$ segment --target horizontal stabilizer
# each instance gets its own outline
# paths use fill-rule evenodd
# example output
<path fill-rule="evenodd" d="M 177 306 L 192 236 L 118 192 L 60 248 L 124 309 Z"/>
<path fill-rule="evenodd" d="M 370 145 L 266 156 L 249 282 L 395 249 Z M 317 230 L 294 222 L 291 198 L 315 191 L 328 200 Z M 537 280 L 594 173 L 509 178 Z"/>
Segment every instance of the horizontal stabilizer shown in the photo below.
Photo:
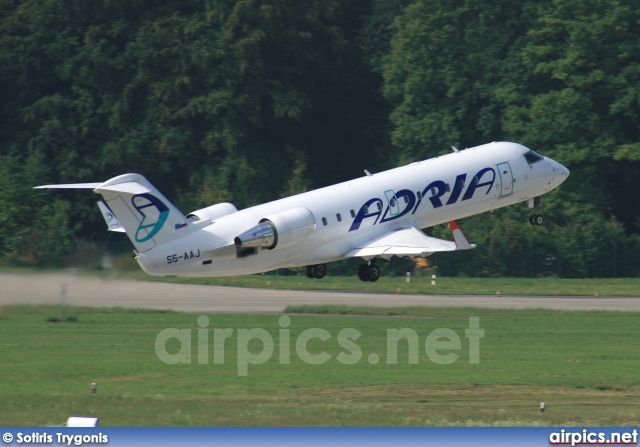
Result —
<path fill-rule="evenodd" d="M 103 184 L 101 183 L 76 183 L 72 184 L 65 184 L 45 185 L 34 187 L 34 189 L 94 189 Z"/>
<path fill-rule="evenodd" d="M 122 193 L 135 195 L 136 194 L 143 194 L 150 193 L 151 189 L 148 188 L 141 184 L 137 182 L 125 182 L 123 183 L 113 184 L 106 186 L 99 186 L 93 191 L 99 194 L 108 193 Z"/>

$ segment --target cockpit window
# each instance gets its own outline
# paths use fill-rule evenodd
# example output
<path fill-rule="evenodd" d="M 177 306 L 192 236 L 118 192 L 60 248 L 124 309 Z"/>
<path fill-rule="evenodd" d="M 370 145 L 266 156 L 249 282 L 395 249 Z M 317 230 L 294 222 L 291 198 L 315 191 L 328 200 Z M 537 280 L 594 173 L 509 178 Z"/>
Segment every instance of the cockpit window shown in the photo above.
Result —
<path fill-rule="evenodd" d="M 531 150 L 524 154 L 524 156 L 526 160 L 530 165 L 540 161 L 543 160 L 544 157 L 535 152 Z"/>

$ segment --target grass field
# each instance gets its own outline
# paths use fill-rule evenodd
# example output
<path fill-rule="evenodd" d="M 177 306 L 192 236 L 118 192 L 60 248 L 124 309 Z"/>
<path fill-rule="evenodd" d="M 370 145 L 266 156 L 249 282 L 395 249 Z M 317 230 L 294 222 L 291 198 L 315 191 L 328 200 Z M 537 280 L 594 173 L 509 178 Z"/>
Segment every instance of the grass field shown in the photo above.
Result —
<path fill-rule="evenodd" d="M 69 308 L 66 313 L 77 318 L 77 322 L 47 322 L 49 318 L 59 316 L 59 308 L 43 306 L 4 306 L 0 321 L 0 425 L 61 425 L 69 415 L 98 415 L 103 426 L 344 426 L 503 425 L 638 425 L 640 418 L 640 314 L 628 312 L 568 312 L 537 310 L 296 308 L 290 310 L 290 334 L 281 334 L 280 315 L 209 315 L 209 326 L 198 328 L 198 315 L 117 309 Z M 275 342 L 275 352 L 265 364 L 249 365 L 247 376 L 238 376 L 240 329 L 264 328 Z M 159 333 L 168 328 L 191 330 L 191 364 L 165 364 L 156 356 L 155 343 Z M 437 328 L 450 328 L 461 340 L 458 360 L 448 365 L 431 362 L 425 351 L 426 337 Z M 397 364 L 387 364 L 387 330 L 403 328 L 414 330 L 419 338 L 418 364 L 408 364 L 408 342 L 400 341 Z M 321 327 L 332 336 L 328 340 L 312 339 L 307 346 L 311 354 L 330 354 L 330 361 L 317 365 L 306 364 L 297 354 L 296 343 L 304 330 Z M 363 334 L 356 341 L 363 355 L 355 364 L 343 364 L 337 359 L 340 352 L 354 354 L 337 341 L 339 332 L 350 327 Z M 464 335 L 471 317 L 477 316 L 485 333 L 480 342 L 480 363 L 469 364 L 469 341 Z M 224 364 L 213 364 L 220 347 L 213 342 L 215 328 L 235 329 L 225 345 Z M 208 340 L 208 364 L 199 364 L 198 338 Z M 174 338 L 166 346 L 170 355 L 177 355 L 181 347 Z M 262 342 L 254 340 L 248 351 L 257 356 L 262 350 Z M 280 350 L 291 352 L 289 365 L 279 361 Z M 98 383 L 98 395 L 90 397 L 90 382 Z M 379 354 L 380 363 L 369 364 L 370 353 Z M 538 409 L 541 400 L 548 409 L 542 416 Z"/>

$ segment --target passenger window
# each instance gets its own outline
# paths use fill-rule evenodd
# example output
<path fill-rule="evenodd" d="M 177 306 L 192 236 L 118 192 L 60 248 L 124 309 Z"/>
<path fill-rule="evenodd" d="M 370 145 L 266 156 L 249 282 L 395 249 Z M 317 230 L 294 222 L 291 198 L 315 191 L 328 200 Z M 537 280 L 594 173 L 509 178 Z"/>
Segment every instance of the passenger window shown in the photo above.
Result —
<path fill-rule="evenodd" d="M 352 218 L 355 218 L 355 212 L 352 208 L 350 211 L 350 213 Z"/>
<path fill-rule="evenodd" d="M 408 195 L 404 195 L 404 201 L 406 205 L 407 203 L 408 205 L 409 201 Z"/>
<path fill-rule="evenodd" d="M 417 195 L 418 200 L 422 200 L 422 192 L 420 191 L 418 191 L 416 195 Z"/>
<path fill-rule="evenodd" d="M 379 211 L 382 211 L 382 206 L 381 202 L 377 202 L 377 206 Z"/>
<path fill-rule="evenodd" d="M 450 192 L 450 186 L 447 182 L 446 187 L 446 191 L 449 192 Z"/>
<path fill-rule="evenodd" d="M 322 220 L 323 225 L 326 226 L 327 226 L 328 223 L 326 217 L 323 217 Z"/>
<path fill-rule="evenodd" d="M 394 198 L 392 198 L 390 202 L 390 206 L 393 207 L 397 206 L 396 205 L 396 199 Z"/>
<path fill-rule="evenodd" d="M 337 214 L 336 215 L 337 221 L 340 222 L 342 221 L 342 218 L 340 213 L 339 213 Z"/>

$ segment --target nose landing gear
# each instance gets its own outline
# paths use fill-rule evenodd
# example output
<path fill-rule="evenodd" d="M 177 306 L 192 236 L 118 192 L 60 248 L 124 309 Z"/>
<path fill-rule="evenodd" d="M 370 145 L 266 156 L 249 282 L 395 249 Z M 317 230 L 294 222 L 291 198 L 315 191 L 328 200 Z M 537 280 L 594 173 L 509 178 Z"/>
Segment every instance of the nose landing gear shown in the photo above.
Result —
<path fill-rule="evenodd" d="M 531 225 L 538 226 L 536 225 L 541 225 L 544 223 L 544 219 L 543 216 L 537 214 L 533 214 L 530 218 L 529 220 L 531 224 Z"/>
<path fill-rule="evenodd" d="M 544 219 L 542 215 L 537 214 L 537 209 L 541 201 L 541 197 L 529 198 L 529 207 L 533 209 L 533 213 L 529 220 L 532 225 L 536 226 L 544 224 Z"/>

